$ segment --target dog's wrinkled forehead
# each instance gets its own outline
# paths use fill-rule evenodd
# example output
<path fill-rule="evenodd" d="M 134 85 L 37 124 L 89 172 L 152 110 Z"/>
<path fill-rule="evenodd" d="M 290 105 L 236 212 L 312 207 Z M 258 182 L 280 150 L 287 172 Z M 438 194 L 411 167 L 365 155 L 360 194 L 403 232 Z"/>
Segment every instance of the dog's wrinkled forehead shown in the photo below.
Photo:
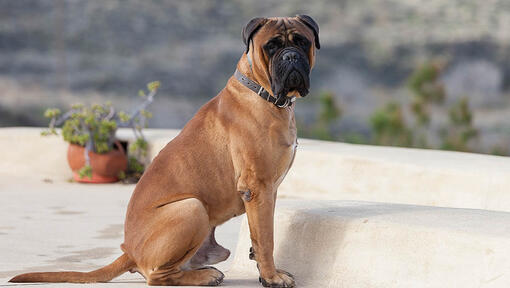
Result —
<path fill-rule="evenodd" d="M 285 41 L 292 37 L 296 33 L 300 34 L 306 37 L 309 41 L 314 41 L 314 36 L 311 30 L 309 29 L 301 22 L 291 18 L 278 18 L 273 20 L 269 20 L 261 29 L 260 38 L 261 45 L 262 44 L 273 38 L 278 37 Z"/>
<path fill-rule="evenodd" d="M 246 46 L 246 52 L 248 52 L 250 48 L 250 42 L 252 41 L 257 45 L 261 46 L 269 40 L 275 37 L 280 37 L 287 39 L 297 33 L 306 37 L 310 41 L 315 44 L 315 49 L 320 49 L 319 34 L 319 28 L 316 22 L 310 17 L 306 15 L 298 15 L 295 17 L 284 17 L 262 18 L 253 18 L 243 29 L 242 35 L 244 43 Z"/>

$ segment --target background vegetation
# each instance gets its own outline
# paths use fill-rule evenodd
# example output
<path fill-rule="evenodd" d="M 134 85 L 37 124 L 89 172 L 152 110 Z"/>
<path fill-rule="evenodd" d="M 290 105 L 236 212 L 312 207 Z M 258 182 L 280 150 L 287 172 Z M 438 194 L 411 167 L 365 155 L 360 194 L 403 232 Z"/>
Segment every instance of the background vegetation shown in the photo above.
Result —
<path fill-rule="evenodd" d="M 323 92 L 317 97 L 320 103 L 319 116 L 315 123 L 308 125 L 300 123 L 299 128 L 300 136 L 325 140 L 346 142 L 350 143 L 408 147 L 450 150 L 466 152 L 483 152 L 478 141 L 479 134 L 478 129 L 473 126 L 473 113 L 469 105 L 469 98 L 464 97 L 449 105 L 444 104 L 447 97 L 443 84 L 440 80 L 442 65 L 438 63 L 430 62 L 422 65 L 409 77 L 408 86 L 410 96 L 409 107 L 405 107 L 402 103 L 392 101 L 377 109 L 373 112 L 369 120 L 371 130 L 370 137 L 348 131 L 335 131 L 334 126 L 341 117 L 342 105 L 336 102 L 332 92 Z M 449 120 L 437 130 L 430 128 L 431 116 L 431 111 L 433 107 L 440 113 Z M 502 146 L 493 146 L 490 153 L 503 156 L 508 155 L 508 151 Z"/>

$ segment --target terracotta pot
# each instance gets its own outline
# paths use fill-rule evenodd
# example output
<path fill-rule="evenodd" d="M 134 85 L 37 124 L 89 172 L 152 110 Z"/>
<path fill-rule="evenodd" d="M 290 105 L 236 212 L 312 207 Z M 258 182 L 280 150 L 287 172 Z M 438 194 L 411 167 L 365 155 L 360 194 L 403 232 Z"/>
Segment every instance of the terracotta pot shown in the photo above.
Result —
<path fill-rule="evenodd" d="M 121 144 L 118 141 L 114 143 L 116 148 L 107 153 L 101 154 L 89 151 L 89 157 L 92 170 L 92 179 L 87 176 L 81 178 L 78 172 L 81 168 L 85 166 L 84 147 L 70 143 L 68 150 L 67 155 L 68 164 L 73 172 L 73 177 L 75 181 L 87 183 L 109 183 L 118 181 L 118 175 L 120 171 L 125 171 L 127 168 L 127 156 Z"/>

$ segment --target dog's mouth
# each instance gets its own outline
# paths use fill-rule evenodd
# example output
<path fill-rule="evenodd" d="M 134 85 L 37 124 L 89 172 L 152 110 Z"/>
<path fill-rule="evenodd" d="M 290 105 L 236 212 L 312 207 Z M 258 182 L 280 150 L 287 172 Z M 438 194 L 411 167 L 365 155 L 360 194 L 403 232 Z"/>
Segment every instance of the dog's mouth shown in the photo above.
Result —
<path fill-rule="evenodd" d="M 275 98 L 286 97 L 291 91 L 297 91 L 301 97 L 305 97 L 309 92 L 309 78 L 310 68 L 307 57 L 299 50 L 293 47 L 289 47 L 281 50 L 274 55 L 272 59 L 271 72 L 271 89 Z"/>

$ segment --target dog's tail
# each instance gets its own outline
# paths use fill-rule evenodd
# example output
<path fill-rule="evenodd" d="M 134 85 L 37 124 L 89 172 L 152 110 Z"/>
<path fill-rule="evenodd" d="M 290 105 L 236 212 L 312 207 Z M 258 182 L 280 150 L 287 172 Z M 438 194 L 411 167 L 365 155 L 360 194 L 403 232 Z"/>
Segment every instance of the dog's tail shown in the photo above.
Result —
<path fill-rule="evenodd" d="M 54 272 L 40 272 L 20 274 L 8 281 L 10 282 L 20 283 L 23 282 L 43 282 L 58 283 L 60 282 L 79 283 L 107 282 L 129 270 L 136 267 L 135 262 L 130 259 L 127 254 L 124 254 L 118 258 L 112 263 L 99 269 L 89 272 L 76 272 L 72 271 Z"/>

